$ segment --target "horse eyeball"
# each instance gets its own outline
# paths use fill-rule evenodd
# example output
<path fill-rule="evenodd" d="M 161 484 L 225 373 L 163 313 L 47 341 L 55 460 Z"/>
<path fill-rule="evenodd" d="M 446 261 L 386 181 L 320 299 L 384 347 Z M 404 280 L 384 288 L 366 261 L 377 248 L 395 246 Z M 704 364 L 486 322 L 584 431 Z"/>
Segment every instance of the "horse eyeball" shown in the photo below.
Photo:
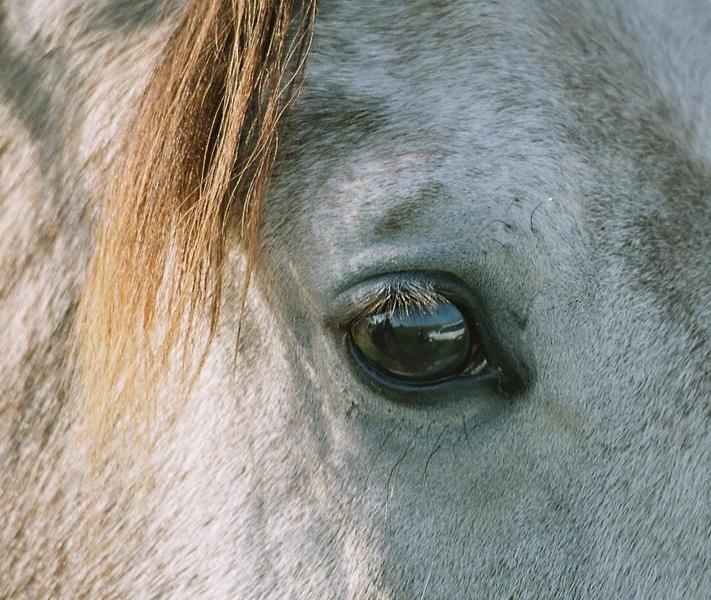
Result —
<path fill-rule="evenodd" d="M 448 302 L 440 302 L 436 306 L 427 308 L 407 307 L 385 310 L 361 318 L 351 327 L 351 338 L 354 346 L 368 365 L 387 377 L 400 381 L 418 383 L 430 383 L 459 374 L 470 364 L 472 356 L 472 332 L 462 312 L 454 305 Z"/>

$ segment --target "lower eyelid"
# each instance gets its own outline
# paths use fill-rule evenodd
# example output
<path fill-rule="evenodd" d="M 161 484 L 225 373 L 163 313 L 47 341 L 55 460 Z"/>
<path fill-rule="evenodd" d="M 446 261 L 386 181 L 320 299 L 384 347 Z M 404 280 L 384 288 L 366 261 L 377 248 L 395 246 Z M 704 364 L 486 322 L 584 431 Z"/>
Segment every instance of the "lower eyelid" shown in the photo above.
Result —
<path fill-rule="evenodd" d="M 498 384 L 502 379 L 502 372 L 496 368 L 488 367 L 484 372 L 473 375 L 467 374 L 451 376 L 432 383 L 408 383 L 389 378 L 380 374 L 368 366 L 346 338 L 347 347 L 354 365 L 368 382 L 386 393 L 391 392 L 398 394 L 407 394 L 406 398 L 393 398 L 411 405 L 412 394 L 426 396 L 428 392 L 446 393 L 460 390 L 464 392 L 471 392 L 472 388 L 494 384 Z M 443 399 L 439 396 L 428 401 L 423 398 L 417 401 L 428 405 L 438 403 Z"/>

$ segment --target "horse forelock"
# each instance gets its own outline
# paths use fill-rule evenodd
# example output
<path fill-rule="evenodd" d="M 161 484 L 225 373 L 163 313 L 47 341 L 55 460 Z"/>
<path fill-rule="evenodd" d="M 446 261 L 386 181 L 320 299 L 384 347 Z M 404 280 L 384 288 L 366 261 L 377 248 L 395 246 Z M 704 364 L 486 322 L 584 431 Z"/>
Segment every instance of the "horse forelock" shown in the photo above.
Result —
<path fill-rule="evenodd" d="M 121 149 L 108 171 L 96 245 L 79 308 L 74 338 L 79 389 L 85 399 L 84 418 L 89 441 L 99 448 L 119 421 L 143 428 L 155 402 L 155 391 L 179 348 L 176 373 L 186 394 L 203 360 L 218 319 L 223 259 L 228 228 L 236 223 L 246 257 L 245 290 L 256 258 L 260 207 L 277 146 L 277 125 L 293 95 L 309 41 L 315 2 L 288 0 L 254 0 L 249 2 L 196 0 L 189 2 L 125 130 Z M 205 337 L 198 336 L 199 323 L 210 323 Z"/>

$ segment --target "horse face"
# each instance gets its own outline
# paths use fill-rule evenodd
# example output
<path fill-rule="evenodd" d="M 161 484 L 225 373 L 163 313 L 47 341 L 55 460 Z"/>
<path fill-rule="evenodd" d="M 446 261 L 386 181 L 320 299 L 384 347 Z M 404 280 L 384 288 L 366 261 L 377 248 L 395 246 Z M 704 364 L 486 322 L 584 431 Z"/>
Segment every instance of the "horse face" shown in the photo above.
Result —
<path fill-rule="evenodd" d="M 235 241 L 225 266 L 221 320 L 194 393 L 182 404 L 165 390 L 160 412 L 178 409 L 143 464 L 119 473 L 113 465 L 94 487 L 81 479 L 84 464 L 75 459 L 72 413 L 63 407 L 49 442 L 25 433 L 21 465 L 9 480 L 21 493 L 0 497 L 15 522 L 33 523 L 10 540 L 9 563 L 7 589 L 35 595 L 173 596 L 178 597 L 519 597 L 694 596 L 709 588 L 708 509 L 709 203 L 711 140 L 708 9 L 700 3 L 655 1 L 435 2 L 326 1 L 320 7 L 300 95 L 283 124 L 280 152 L 262 214 L 260 255 L 242 314 L 243 252 Z M 156 52 L 171 26 L 157 22 L 157 2 L 128 1 L 118 30 L 137 29 L 136 43 Z M 93 87 L 85 112 L 108 122 L 131 103 L 105 85 Z M 142 50 L 127 57 L 118 43 L 111 77 L 122 82 L 147 76 Z M 56 373 L 26 388 L 53 408 Z M 97 43 L 109 44 L 108 24 L 102 22 Z M 79 44 L 75 60 L 96 63 Z M 115 27 L 119 14 L 98 9 Z M 89 159 L 59 157 L 84 167 Z M 124 66 L 135 59 L 135 78 Z"/>
<path fill-rule="evenodd" d="M 708 108 L 690 103 L 687 86 L 709 86 L 691 75 L 701 64 L 701 46 L 678 45 L 702 8 L 655 5 L 564 3 L 527 4 L 333 2 L 322 5 L 301 93 L 286 123 L 281 153 L 264 212 L 262 255 L 246 315 L 243 347 L 234 383 L 217 373 L 229 358 L 239 302 L 237 261 L 222 323 L 225 344 L 218 344 L 204 375 L 203 406 L 224 405 L 218 441 L 229 449 L 200 504 L 209 513 L 217 491 L 227 492 L 239 525 L 224 529 L 225 548 L 239 556 L 253 592 L 284 587 L 302 593 L 406 597 L 611 594 L 697 588 L 703 577 L 708 485 L 701 457 L 708 456 L 708 322 L 701 319 L 710 291 L 701 281 L 708 247 L 708 119 Z M 354 347 L 352 330 L 375 291 L 399 289 L 411 280 L 433 289 L 462 309 L 494 377 L 462 375 L 414 384 L 391 377 Z M 394 352 L 407 353 L 406 342 L 393 337 Z M 668 68 L 688 60 L 683 73 Z"/>

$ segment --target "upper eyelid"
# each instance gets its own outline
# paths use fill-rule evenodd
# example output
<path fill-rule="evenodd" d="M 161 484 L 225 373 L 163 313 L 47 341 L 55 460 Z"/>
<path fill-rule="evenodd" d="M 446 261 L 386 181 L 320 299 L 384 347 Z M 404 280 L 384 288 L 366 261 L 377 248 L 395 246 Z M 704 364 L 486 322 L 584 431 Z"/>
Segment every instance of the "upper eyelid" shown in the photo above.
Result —
<path fill-rule="evenodd" d="M 443 303 L 452 303 L 445 295 L 438 291 L 436 286 L 433 282 L 411 281 L 401 278 L 396 278 L 392 281 L 381 281 L 352 298 L 333 315 L 329 320 L 332 324 L 344 325 L 381 311 L 410 310 L 416 309 L 424 311 L 433 310 Z"/>

